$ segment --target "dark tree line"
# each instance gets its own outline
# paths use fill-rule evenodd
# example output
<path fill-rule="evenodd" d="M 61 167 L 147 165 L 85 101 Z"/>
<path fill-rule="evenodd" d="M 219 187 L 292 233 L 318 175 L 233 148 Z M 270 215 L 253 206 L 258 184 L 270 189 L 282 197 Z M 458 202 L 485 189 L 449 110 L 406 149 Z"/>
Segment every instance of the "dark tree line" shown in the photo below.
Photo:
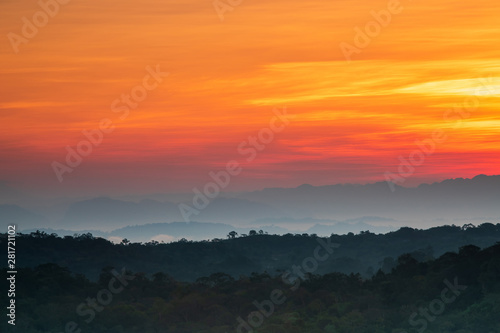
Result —
<path fill-rule="evenodd" d="M 318 236 L 305 234 L 268 235 L 260 231 L 251 230 L 245 237 L 235 234 L 228 235 L 228 239 L 215 239 L 197 242 L 182 239 L 173 243 L 165 244 L 154 241 L 142 244 L 123 240 L 121 244 L 114 244 L 107 240 L 94 237 L 90 234 L 60 237 L 42 232 L 35 232 L 28 235 L 18 235 L 17 258 L 20 267 L 33 267 L 46 263 L 54 263 L 68 268 L 73 272 L 82 274 L 94 281 L 98 279 L 101 268 L 106 266 L 125 267 L 131 270 L 152 274 L 156 272 L 165 272 L 177 280 L 193 282 L 198 278 L 222 271 L 236 279 L 241 275 L 249 275 L 253 272 L 259 273 L 268 272 L 272 274 L 285 270 L 310 256 L 317 245 Z M 316 274 L 326 274 L 335 272 L 360 274 L 364 278 L 369 278 L 380 269 L 388 273 L 397 263 L 397 259 L 400 255 L 408 253 L 419 262 L 435 258 L 449 251 L 456 251 L 459 247 L 471 244 L 482 248 L 493 245 L 500 240 L 500 224 L 485 223 L 480 226 L 444 226 L 423 230 L 408 228 L 385 234 L 376 234 L 366 231 L 357 234 L 337 235 L 333 234 L 329 237 L 331 241 L 340 245 L 330 257 L 317 268 Z M 0 235 L 0 246 L 4 247 L 5 235 Z"/>
<path fill-rule="evenodd" d="M 151 275 L 139 272 L 122 271 L 120 266 L 102 268 L 96 282 L 56 264 L 48 263 L 31 268 L 19 268 L 17 287 L 18 314 L 16 328 L 9 327 L 3 320 L 0 326 L 1 331 L 30 333 L 49 332 L 64 332 L 65 324 L 74 321 L 82 332 L 110 333 L 155 332 L 190 332 L 213 333 L 236 332 L 240 324 L 238 318 L 248 321 L 252 313 L 267 313 L 254 332 L 268 333 L 323 332 L 332 333 L 417 332 L 426 324 L 425 332 L 454 332 L 459 333 L 500 332 L 500 243 L 482 250 L 474 245 L 463 246 L 456 252 L 448 252 L 436 259 L 419 262 L 410 254 L 400 255 L 390 272 L 377 271 L 372 278 L 364 279 L 358 274 L 331 273 L 322 275 L 310 274 L 292 283 L 285 281 L 280 274 L 255 273 L 235 278 L 225 273 L 215 273 L 192 282 L 178 281 L 165 272 L 158 272 Z M 82 316 L 77 313 L 78 306 L 109 288 L 118 271 L 133 277 L 121 291 L 114 294 L 111 301 L 103 306 L 87 324 L 90 315 Z M 276 290 L 282 291 L 282 302 L 273 306 L 272 313 L 265 303 Z M 433 310 L 441 297 L 454 300 L 447 303 L 442 311 Z M 424 310 L 433 320 L 425 321 Z M 450 284 L 458 286 L 458 291 L 449 288 Z M 115 288 L 120 285 L 116 279 Z M 443 293 L 444 288 L 450 289 Z"/>

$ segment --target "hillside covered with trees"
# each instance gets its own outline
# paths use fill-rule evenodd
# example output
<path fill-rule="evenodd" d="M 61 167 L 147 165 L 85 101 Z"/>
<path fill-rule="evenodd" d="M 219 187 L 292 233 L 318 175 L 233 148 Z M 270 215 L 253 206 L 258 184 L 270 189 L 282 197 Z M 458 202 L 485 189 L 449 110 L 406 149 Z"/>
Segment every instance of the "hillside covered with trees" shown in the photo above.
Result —
<path fill-rule="evenodd" d="M 283 275 L 257 274 L 243 275 L 236 279 L 225 273 L 218 273 L 189 282 L 177 281 L 163 271 L 149 276 L 144 273 L 109 267 L 103 268 L 96 282 L 56 264 L 47 263 L 36 267 L 19 269 L 17 285 L 17 324 L 15 329 L 2 320 L 0 328 L 2 332 L 40 333 L 45 332 L 143 333 L 176 332 L 224 333 L 229 332 L 294 333 L 308 332 L 313 333 L 400 333 L 405 332 L 454 333 L 500 332 L 498 317 L 500 313 L 500 242 L 493 246 L 482 250 L 472 245 L 462 247 L 456 252 L 448 252 L 436 259 L 419 262 L 408 254 L 398 257 L 395 267 L 387 274 L 379 270 L 372 278 L 364 279 L 358 274 L 331 273 L 322 275 L 308 273 L 290 280 Z"/>
<path fill-rule="evenodd" d="M 47 263 L 53 263 L 84 275 L 91 280 L 97 280 L 102 268 L 109 266 L 123 267 L 136 272 L 142 272 L 149 276 L 157 272 L 164 272 L 179 281 L 194 281 L 198 278 L 220 272 L 227 274 L 234 278 L 253 273 L 268 273 L 273 275 L 285 270 L 312 255 L 320 240 L 328 241 L 339 245 L 328 258 L 317 267 L 315 274 L 326 274 L 335 272 L 360 274 L 364 278 L 369 278 L 380 269 L 387 274 L 397 263 L 397 258 L 403 254 L 409 253 L 418 261 L 430 260 L 450 251 L 456 251 L 462 246 L 473 245 L 483 248 L 493 245 L 500 240 L 500 224 L 485 223 L 477 227 L 470 225 L 437 227 L 425 230 L 405 228 L 385 234 L 376 234 L 366 231 L 356 234 L 338 235 L 332 234 L 328 239 L 306 234 L 269 235 L 253 230 L 243 236 L 233 233 L 228 234 L 226 239 L 215 239 L 198 242 L 183 240 L 166 244 L 156 242 L 142 243 L 131 243 L 125 240 L 120 244 L 114 244 L 107 240 L 94 237 L 90 234 L 60 237 L 42 232 L 18 235 L 17 260 L 20 267 L 34 267 Z M 6 238 L 0 238 L 0 247 Z"/>

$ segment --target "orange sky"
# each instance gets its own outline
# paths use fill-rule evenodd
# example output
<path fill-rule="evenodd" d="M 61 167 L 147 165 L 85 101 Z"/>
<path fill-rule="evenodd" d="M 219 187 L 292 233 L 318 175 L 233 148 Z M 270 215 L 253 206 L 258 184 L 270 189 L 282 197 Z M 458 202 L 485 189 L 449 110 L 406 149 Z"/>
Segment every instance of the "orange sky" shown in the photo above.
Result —
<path fill-rule="evenodd" d="M 15 52 L 8 37 L 10 32 L 22 36 L 23 16 L 30 20 L 41 7 L 35 0 L 0 1 L 0 61 L 1 65 L 0 116 L 3 129 L 0 133 L 0 178 L 18 187 L 87 193 L 188 191 L 209 181 L 208 172 L 222 169 L 229 159 L 241 162 L 243 172 L 233 179 L 228 190 L 245 190 L 276 186 L 297 186 L 303 183 L 318 185 L 342 182 L 364 182 L 382 181 L 386 171 L 397 173 L 400 155 L 406 158 L 416 148 L 415 141 L 431 138 L 433 129 L 442 129 L 447 137 L 404 184 L 409 185 L 452 177 L 471 177 L 480 173 L 499 174 L 500 87 L 499 6 L 494 0 L 401 1 L 402 13 L 392 15 L 392 21 L 347 63 L 339 46 L 342 42 L 354 44 L 355 26 L 363 28 L 373 19 L 369 12 L 387 9 L 387 1 L 374 0 L 308 1 L 283 1 L 245 0 L 220 20 L 210 0 L 194 1 L 72 0 L 60 7 L 57 13 Z M 52 167 L 54 161 L 64 163 L 67 146 L 75 147 L 84 137 L 81 131 L 95 129 L 103 118 L 109 118 L 115 127 L 81 164 L 59 182 Z M 142 82 L 147 66 L 157 66 L 170 74 L 122 121 L 111 109 L 112 102 Z M 238 152 L 238 145 L 267 126 L 274 115 L 272 109 L 284 107 L 295 117 L 251 163 Z M 456 114 L 443 115 L 456 105 L 462 106 L 467 97 L 477 102 L 477 107 L 458 124 Z"/>

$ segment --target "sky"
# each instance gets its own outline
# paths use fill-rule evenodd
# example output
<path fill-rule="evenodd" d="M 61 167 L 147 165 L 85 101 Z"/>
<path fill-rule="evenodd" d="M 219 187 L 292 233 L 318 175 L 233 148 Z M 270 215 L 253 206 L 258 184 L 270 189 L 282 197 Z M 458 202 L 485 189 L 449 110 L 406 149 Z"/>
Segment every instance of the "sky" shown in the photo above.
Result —
<path fill-rule="evenodd" d="M 226 191 L 247 191 L 270 187 L 294 187 L 303 184 L 367 183 L 386 180 L 387 173 L 400 176 L 401 161 L 416 160 L 412 173 L 400 179 L 403 187 L 455 177 L 472 177 L 478 174 L 499 174 L 500 87 L 499 6 L 494 0 L 391 1 L 369 0 L 307 1 L 221 0 L 214 3 L 209 0 L 160 1 L 144 0 L 40 0 L 4 0 L 0 2 L 0 123 L 0 179 L 17 188 L 44 193 L 98 194 L 125 193 L 188 192 L 211 181 L 209 173 L 225 171 L 228 163 L 238 162 L 239 174 L 232 175 Z M 78 144 L 82 153 L 67 160 L 68 151 L 77 152 Z M 83 132 L 93 133 L 93 144 Z M 42 2 L 49 14 L 40 13 Z"/>

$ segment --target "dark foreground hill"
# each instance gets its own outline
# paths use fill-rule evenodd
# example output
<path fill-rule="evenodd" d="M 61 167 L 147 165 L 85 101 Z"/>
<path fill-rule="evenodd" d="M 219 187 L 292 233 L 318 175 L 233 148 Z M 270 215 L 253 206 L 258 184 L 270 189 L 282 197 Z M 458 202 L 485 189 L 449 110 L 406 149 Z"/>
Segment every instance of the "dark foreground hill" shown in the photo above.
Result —
<path fill-rule="evenodd" d="M 2 319 L 0 326 L 0 332 L 40 333 L 44 332 L 143 333 L 223 333 L 227 332 L 286 333 L 391 333 L 414 332 L 443 333 L 489 333 L 500 332 L 500 243 L 482 250 L 471 245 L 460 248 L 458 253 L 446 253 L 437 259 L 418 262 L 410 255 L 403 255 L 397 258 L 395 267 L 388 274 L 378 271 L 371 279 L 363 279 L 357 274 L 332 273 L 323 275 L 302 272 L 307 268 L 313 270 L 312 264 L 302 264 L 302 269 L 292 269 L 279 275 L 253 274 L 235 279 L 224 273 L 213 274 L 193 282 L 178 282 L 160 271 L 151 277 L 119 268 L 104 268 L 96 283 L 55 264 L 45 264 L 32 268 L 18 269 L 16 284 L 17 319 L 15 328 Z M 328 248 L 323 246 L 314 258 L 328 260 Z M 6 280 L 2 279 L 1 290 L 7 290 Z M 2 277 L 7 275 L 6 269 L 1 271 Z"/>

